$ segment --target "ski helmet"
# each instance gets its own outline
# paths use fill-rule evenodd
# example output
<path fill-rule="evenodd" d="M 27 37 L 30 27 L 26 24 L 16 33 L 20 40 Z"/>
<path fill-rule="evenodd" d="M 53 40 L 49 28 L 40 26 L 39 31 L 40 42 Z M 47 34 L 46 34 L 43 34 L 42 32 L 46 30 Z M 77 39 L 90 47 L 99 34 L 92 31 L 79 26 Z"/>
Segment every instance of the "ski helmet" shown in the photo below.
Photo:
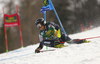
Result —
<path fill-rule="evenodd" d="M 40 22 L 40 24 L 45 25 L 46 23 L 43 18 L 38 18 L 35 23 L 37 26 Z"/>

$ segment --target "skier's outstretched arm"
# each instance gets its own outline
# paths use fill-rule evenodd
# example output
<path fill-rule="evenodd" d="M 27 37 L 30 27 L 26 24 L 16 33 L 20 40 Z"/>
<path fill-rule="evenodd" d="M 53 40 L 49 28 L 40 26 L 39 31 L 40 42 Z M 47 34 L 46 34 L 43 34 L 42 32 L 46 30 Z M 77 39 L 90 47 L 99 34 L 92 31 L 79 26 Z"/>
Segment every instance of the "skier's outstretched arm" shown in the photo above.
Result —
<path fill-rule="evenodd" d="M 36 48 L 35 53 L 40 53 L 40 51 L 43 47 L 43 43 L 41 41 L 40 44 L 38 48 Z"/>
<path fill-rule="evenodd" d="M 40 51 L 43 47 L 43 37 L 39 34 L 40 43 L 38 47 L 37 49 L 36 47 L 35 53 L 39 53 Z"/>

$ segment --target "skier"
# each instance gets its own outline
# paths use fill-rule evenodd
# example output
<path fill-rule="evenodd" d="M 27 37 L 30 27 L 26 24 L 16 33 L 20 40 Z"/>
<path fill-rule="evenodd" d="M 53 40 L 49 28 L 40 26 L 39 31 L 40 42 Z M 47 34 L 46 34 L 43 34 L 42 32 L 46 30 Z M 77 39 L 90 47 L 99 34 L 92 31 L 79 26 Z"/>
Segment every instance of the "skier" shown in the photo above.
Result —
<path fill-rule="evenodd" d="M 38 18 L 35 23 L 38 29 L 39 27 L 40 31 L 39 35 L 40 43 L 40 44 L 38 48 L 36 48 L 35 53 L 39 53 L 40 51 L 43 47 L 45 45 L 49 47 L 60 48 L 64 47 L 64 44 L 65 42 L 70 43 L 75 43 L 79 44 L 84 42 L 86 40 L 80 40 L 76 41 L 71 39 L 69 36 L 64 34 L 60 28 L 59 25 L 56 24 L 52 22 L 48 22 L 46 23 L 43 18 Z"/>

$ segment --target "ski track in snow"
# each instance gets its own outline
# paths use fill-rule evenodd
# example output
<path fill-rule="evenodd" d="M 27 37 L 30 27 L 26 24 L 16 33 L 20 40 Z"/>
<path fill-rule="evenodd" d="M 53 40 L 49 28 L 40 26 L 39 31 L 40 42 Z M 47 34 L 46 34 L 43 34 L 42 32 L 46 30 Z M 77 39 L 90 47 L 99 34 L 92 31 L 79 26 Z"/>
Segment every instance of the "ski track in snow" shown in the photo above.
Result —
<path fill-rule="evenodd" d="M 60 48 L 56 48 L 58 49 L 52 48 L 49 47 L 48 49 L 56 49 L 54 50 L 56 51 L 51 51 L 35 54 L 34 51 L 38 46 L 39 44 L 32 45 L 22 48 L 12 51 L 7 52 L 9 53 L 4 53 L 0 54 L 0 64 L 99 64 L 100 62 L 100 38 L 96 38 L 94 39 L 90 39 L 91 41 L 90 43 L 76 44 L 72 44 L 70 45 L 66 43 L 64 44 L 69 46 L 68 47 Z M 100 27 L 99 27 L 97 28 L 96 28 L 92 30 L 86 31 L 81 33 L 73 34 L 69 35 L 70 37 L 74 39 L 79 38 L 95 37 L 100 35 Z M 46 50 L 46 47 L 45 47 L 41 50 Z"/>

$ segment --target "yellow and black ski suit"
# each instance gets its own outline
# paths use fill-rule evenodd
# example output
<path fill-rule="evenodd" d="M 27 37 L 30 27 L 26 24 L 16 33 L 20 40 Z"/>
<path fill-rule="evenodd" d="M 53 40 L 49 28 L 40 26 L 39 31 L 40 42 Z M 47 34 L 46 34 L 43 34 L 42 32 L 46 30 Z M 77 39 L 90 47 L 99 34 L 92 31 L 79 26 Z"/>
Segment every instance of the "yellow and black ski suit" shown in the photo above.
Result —
<path fill-rule="evenodd" d="M 54 47 L 59 44 L 64 44 L 64 42 L 69 40 L 71 39 L 67 36 L 65 36 L 65 35 L 60 28 L 59 25 L 56 24 L 52 22 L 47 22 L 45 26 L 46 26 L 46 29 L 44 30 L 40 30 L 39 36 L 40 40 L 40 44 L 38 48 L 41 49 L 43 48 L 43 45 L 45 45 L 49 47 Z"/>

